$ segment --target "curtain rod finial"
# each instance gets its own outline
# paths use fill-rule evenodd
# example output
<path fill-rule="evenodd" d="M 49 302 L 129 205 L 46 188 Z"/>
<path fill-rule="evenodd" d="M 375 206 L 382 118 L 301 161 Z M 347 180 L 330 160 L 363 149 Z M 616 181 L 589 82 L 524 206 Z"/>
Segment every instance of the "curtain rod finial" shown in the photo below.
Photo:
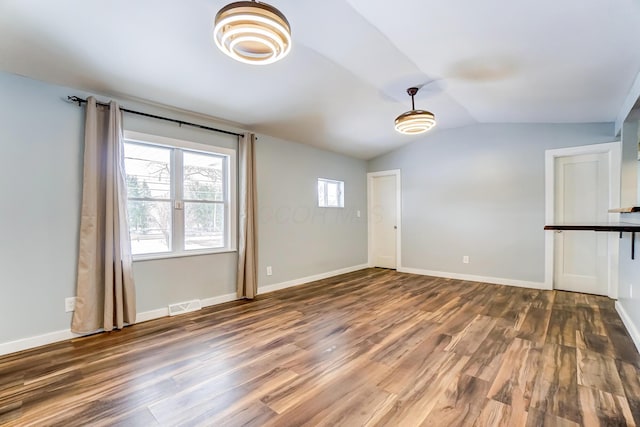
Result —
<path fill-rule="evenodd" d="M 67 100 L 71 102 L 77 102 L 79 107 L 80 106 L 81 106 L 83 100 L 80 98 L 76 96 L 67 96 Z"/>

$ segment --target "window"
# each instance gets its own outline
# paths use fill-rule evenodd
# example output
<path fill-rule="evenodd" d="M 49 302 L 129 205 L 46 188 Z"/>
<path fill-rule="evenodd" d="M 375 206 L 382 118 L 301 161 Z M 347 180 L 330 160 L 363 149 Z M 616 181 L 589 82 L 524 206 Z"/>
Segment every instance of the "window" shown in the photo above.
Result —
<path fill-rule="evenodd" d="M 344 207 L 344 182 L 341 181 L 318 178 L 318 207 Z"/>
<path fill-rule="evenodd" d="M 150 135 L 125 132 L 124 155 L 128 197 L 127 204 L 132 251 L 136 258 L 143 258 L 194 254 L 233 250 L 235 245 L 235 152 L 232 150 Z"/>

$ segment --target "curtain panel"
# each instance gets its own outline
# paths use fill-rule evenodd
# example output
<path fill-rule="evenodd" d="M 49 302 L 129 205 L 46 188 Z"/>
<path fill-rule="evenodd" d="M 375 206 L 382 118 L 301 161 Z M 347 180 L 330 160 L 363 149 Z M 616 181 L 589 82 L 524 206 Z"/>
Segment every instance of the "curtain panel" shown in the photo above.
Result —
<path fill-rule="evenodd" d="M 238 298 L 253 299 L 257 294 L 257 216 L 256 212 L 257 204 L 255 152 L 255 135 L 247 132 L 239 140 L 238 154 L 239 162 L 239 210 L 238 248 L 237 293 Z"/>
<path fill-rule="evenodd" d="M 83 187 L 77 273 L 77 299 L 72 321 L 71 330 L 76 333 L 89 333 L 102 329 L 109 331 L 122 328 L 127 324 L 135 323 L 136 308 L 135 289 L 132 270 L 132 261 L 126 205 L 126 178 L 124 169 L 122 115 L 118 104 L 112 101 L 108 107 L 98 106 L 94 97 L 88 97 L 86 106 Z"/>

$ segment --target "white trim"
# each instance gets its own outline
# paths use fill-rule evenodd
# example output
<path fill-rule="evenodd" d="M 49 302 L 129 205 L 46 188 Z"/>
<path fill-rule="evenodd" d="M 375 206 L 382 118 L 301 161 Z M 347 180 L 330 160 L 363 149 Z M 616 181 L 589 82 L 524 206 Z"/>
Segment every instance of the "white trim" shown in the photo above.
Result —
<path fill-rule="evenodd" d="M 236 150 L 219 146 L 200 143 L 157 135 L 125 130 L 123 135 L 125 140 L 147 144 L 159 145 L 169 148 L 181 148 L 208 153 L 220 154 L 229 156 L 235 159 Z M 237 139 L 234 135 L 230 137 Z"/>
<path fill-rule="evenodd" d="M 169 311 L 168 307 L 148 311 L 144 312 L 138 313 L 136 317 L 136 323 L 142 323 L 147 321 L 154 320 L 160 318 L 169 316 Z M 230 294 L 226 294 L 214 297 L 207 298 L 201 300 L 201 304 L 203 308 L 212 306 L 236 300 L 238 299 L 235 293 Z"/>
<path fill-rule="evenodd" d="M 620 135 L 623 125 L 625 121 L 628 117 L 633 108 L 640 98 L 640 71 L 636 76 L 632 85 L 628 93 L 616 118 L 615 123 L 615 134 L 616 136 Z"/>
<path fill-rule="evenodd" d="M 367 197 L 368 217 L 367 226 L 368 248 L 368 266 L 373 268 L 372 243 L 371 239 L 373 215 L 371 214 L 373 210 L 372 203 L 372 196 L 373 178 L 385 176 L 396 176 L 396 220 L 397 224 L 396 241 L 396 271 L 402 269 L 402 196 L 401 173 L 400 169 L 389 170 L 367 173 Z"/>
<path fill-rule="evenodd" d="M 180 258 L 198 256 L 213 255 L 220 254 L 233 253 L 237 252 L 237 249 L 222 249 L 220 250 L 192 250 L 178 253 L 166 252 L 159 253 L 141 254 L 133 255 L 131 260 L 135 263 L 138 262 L 151 261 L 175 258 Z"/>
<path fill-rule="evenodd" d="M 142 323 L 147 321 L 154 320 L 160 318 L 169 316 L 169 311 L 168 307 L 137 313 L 136 318 L 136 323 Z"/>
<path fill-rule="evenodd" d="M 609 168 L 609 209 L 620 207 L 621 190 L 620 186 L 621 168 L 621 141 L 548 150 L 545 151 L 545 224 L 554 224 L 555 214 L 555 158 L 579 155 L 604 153 L 608 154 Z M 617 233 L 608 233 L 608 246 L 609 250 L 608 265 L 608 296 L 614 299 L 618 298 L 618 270 L 619 246 Z M 554 230 L 545 230 L 545 289 L 553 289 L 554 275 Z M 620 213 L 609 213 L 609 221 L 615 222 L 619 220 Z"/>
<path fill-rule="evenodd" d="M 237 300 L 237 296 L 234 292 L 229 294 L 226 294 L 201 300 L 202 306 L 203 308 Z"/>
<path fill-rule="evenodd" d="M 501 278 L 455 273 L 428 270 L 412 268 L 402 268 L 397 271 L 405 273 L 421 275 L 468 281 L 494 284 L 526 288 L 546 290 L 551 290 L 544 282 L 525 281 L 521 280 Z"/>
<path fill-rule="evenodd" d="M 365 269 L 369 267 L 368 263 L 354 266 L 315 275 L 305 277 L 275 284 L 258 287 L 258 294 L 262 294 L 297 286 L 320 280 Z"/>
<path fill-rule="evenodd" d="M 30 349 L 57 342 L 69 340 L 83 335 L 73 333 L 68 329 L 62 330 L 31 337 L 20 339 L 0 344 L 0 355 L 3 355 Z"/>
<path fill-rule="evenodd" d="M 616 301 L 615 306 L 616 309 L 635 345 L 639 353 L 640 351 L 640 332 L 626 311 L 624 307 L 620 302 L 621 301 Z"/>

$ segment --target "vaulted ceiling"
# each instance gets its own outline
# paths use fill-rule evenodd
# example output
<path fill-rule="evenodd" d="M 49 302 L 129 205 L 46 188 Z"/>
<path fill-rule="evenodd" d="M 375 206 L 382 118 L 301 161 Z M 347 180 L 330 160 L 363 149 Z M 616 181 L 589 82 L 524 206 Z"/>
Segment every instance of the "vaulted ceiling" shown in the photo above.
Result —
<path fill-rule="evenodd" d="M 425 136 L 398 135 L 393 128 L 394 117 L 410 108 L 409 86 L 424 86 L 416 98 L 416 107 L 435 112 L 439 125 L 431 132 L 478 123 L 533 122 L 613 122 L 640 68 L 640 0 L 540 0 L 533 2 L 490 0 L 479 2 L 456 0 L 326 0 L 322 1 L 268 0 L 290 20 L 294 45 L 291 54 L 282 61 L 265 67 L 238 63 L 218 51 L 212 39 L 213 18 L 218 10 L 230 1 L 222 0 L 0 0 L 0 70 L 98 93 L 142 99 L 235 122 L 251 130 L 367 159 Z"/>

